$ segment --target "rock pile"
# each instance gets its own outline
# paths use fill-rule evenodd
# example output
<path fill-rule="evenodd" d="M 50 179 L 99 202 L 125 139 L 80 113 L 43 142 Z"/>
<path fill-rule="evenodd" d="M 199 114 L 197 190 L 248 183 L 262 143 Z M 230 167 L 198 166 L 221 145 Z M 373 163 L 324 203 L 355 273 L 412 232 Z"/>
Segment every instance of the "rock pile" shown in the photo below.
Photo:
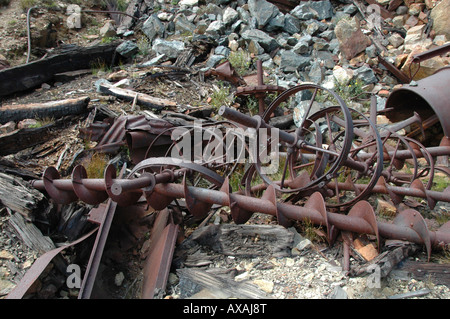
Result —
<path fill-rule="evenodd" d="M 154 1 L 154 8 L 145 10 L 143 1 L 133 0 L 128 8 L 128 13 L 140 11 L 141 17 L 136 26 L 131 19 L 125 19 L 117 29 L 117 35 L 129 34 L 132 29 L 140 29 L 151 45 L 151 50 L 158 58 L 158 63 L 176 59 L 190 46 L 200 40 L 210 43 L 212 48 L 210 53 L 195 62 L 205 62 L 205 69 L 213 68 L 234 51 L 247 51 L 256 59 L 263 60 L 263 67 L 276 78 L 279 86 L 289 87 L 305 82 L 311 82 L 333 89 L 335 85 L 346 86 L 356 80 L 364 86 L 365 91 L 386 96 L 400 81 L 378 61 L 379 55 L 409 76 L 411 72 L 416 81 L 449 64 L 449 56 L 436 57 L 422 63 L 419 71 L 410 67 L 412 55 L 446 44 L 449 37 L 449 10 L 450 0 L 404 1 L 391 1 L 377 0 L 377 4 L 366 6 L 363 1 L 296 1 L 290 11 L 279 9 L 276 1 L 256 0 L 239 0 L 235 1 L 219 0 L 204 3 L 197 0 L 182 0 L 176 5 L 162 0 Z"/>

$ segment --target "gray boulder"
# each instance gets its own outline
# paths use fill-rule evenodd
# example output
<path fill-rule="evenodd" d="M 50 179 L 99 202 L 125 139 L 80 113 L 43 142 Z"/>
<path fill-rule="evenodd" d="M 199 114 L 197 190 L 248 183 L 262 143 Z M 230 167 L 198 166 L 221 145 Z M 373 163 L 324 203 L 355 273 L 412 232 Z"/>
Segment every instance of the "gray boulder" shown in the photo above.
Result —
<path fill-rule="evenodd" d="M 138 48 L 137 44 L 132 41 L 125 41 L 116 48 L 116 52 L 122 56 L 126 58 L 130 58 L 131 57 L 139 52 L 139 48 Z"/>
<path fill-rule="evenodd" d="M 154 15 L 152 15 L 144 22 L 141 30 L 147 37 L 151 42 L 156 38 L 159 37 L 163 37 L 165 32 L 165 28 L 163 23 L 161 21 L 157 16 L 155 13 Z"/>
<path fill-rule="evenodd" d="M 169 58 L 177 58 L 181 52 L 183 52 L 185 48 L 185 46 L 184 42 L 180 41 L 169 41 L 161 39 L 157 38 L 159 39 L 155 39 L 152 48 L 153 52 L 154 51 L 158 54 L 164 54 Z"/>
<path fill-rule="evenodd" d="M 309 65 L 311 61 L 311 57 L 303 56 L 295 53 L 295 52 L 288 50 L 284 50 L 281 54 L 280 68 L 283 72 L 290 73 L 300 70 L 302 70 L 307 66 Z"/>
<path fill-rule="evenodd" d="M 273 4 L 265 0 L 249 0 L 248 5 L 249 11 L 252 16 L 256 18 L 258 25 L 258 29 L 262 29 L 268 24 L 270 20 L 276 17 L 280 12 L 278 8 Z"/>
<path fill-rule="evenodd" d="M 288 14 L 285 15 L 285 19 L 284 30 L 290 34 L 292 34 L 299 33 L 301 30 L 300 20 L 288 13 Z"/>
<path fill-rule="evenodd" d="M 257 42 L 265 51 L 269 53 L 279 47 L 279 45 L 277 41 L 269 35 L 263 31 L 256 29 L 245 30 L 241 35 L 244 40 L 249 41 L 253 40 Z"/>
<path fill-rule="evenodd" d="M 308 20 L 313 18 L 318 20 L 329 19 L 333 17 L 333 8 L 331 2 L 328 0 L 321 1 L 310 1 L 301 3 L 292 10 L 291 10 L 290 14 L 299 19 L 304 20 Z"/>
<path fill-rule="evenodd" d="M 363 66 L 355 70 L 354 74 L 356 78 L 364 82 L 365 84 L 376 83 L 378 82 L 378 80 L 374 72 L 370 67 L 366 66 Z"/>

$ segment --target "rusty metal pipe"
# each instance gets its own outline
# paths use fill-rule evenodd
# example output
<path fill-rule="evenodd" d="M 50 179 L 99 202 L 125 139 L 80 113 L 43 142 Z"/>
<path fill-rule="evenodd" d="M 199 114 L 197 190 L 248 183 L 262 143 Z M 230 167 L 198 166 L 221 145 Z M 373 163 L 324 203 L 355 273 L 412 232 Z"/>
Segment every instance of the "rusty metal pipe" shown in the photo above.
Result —
<path fill-rule="evenodd" d="M 430 147 L 426 148 L 426 149 L 432 157 L 450 155 L 450 146 L 436 146 L 434 147 Z M 395 155 L 395 158 L 399 160 L 404 160 L 413 158 L 413 156 L 410 151 L 411 150 L 397 150 L 396 152 L 392 151 L 387 153 L 390 159 L 391 157 Z M 370 153 L 360 153 L 362 154 L 358 154 L 358 157 L 363 160 L 369 159 L 374 155 Z M 419 149 L 413 149 L 415 156 L 418 158 L 424 157 L 422 153 Z"/>
<path fill-rule="evenodd" d="M 244 196 L 233 193 L 231 195 L 238 206 L 252 212 L 258 212 L 275 216 L 277 215 L 277 210 L 282 213 L 284 217 L 291 219 L 300 221 L 309 220 L 315 224 L 322 225 L 326 224 L 324 218 L 318 210 L 293 205 L 284 203 L 277 203 L 276 206 L 268 200 Z M 338 229 L 358 233 L 373 234 L 373 227 L 364 219 L 357 216 L 352 216 L 335 213 L 326 212 L 329 224 L 334 226 Z M 424 242 L 414 229 L 409 227 L 381 222 L 377 222 L 379 234 L 384 237 L 394 239 L 406 240 L 420 244 Z M 229 206 L 229 198 L 225 192 L 188 186 L 189 191 L 196 199 L 213 204 Z M 162 195 L 176 198 L 180 198 L 184 197 L 184 189 L 183 185 L 173 184 L 159 184 L 155 186 L 154 191 Z M 435 232 L 429 232 L 432 246 L 438 246 L 443 243 L 450 244 L 450 233 L 437 231 Z"/>

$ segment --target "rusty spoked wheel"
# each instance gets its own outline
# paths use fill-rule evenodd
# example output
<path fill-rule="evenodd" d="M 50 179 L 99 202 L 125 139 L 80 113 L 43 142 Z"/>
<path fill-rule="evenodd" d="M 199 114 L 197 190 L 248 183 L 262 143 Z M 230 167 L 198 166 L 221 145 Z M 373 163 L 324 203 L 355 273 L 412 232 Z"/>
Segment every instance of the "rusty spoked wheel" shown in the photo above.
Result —
<path fill-rule="evenodd" d="M 159 146 L 159 140 L 163 138 L 169 131 L 171 135 L 172 143 L 167 149 L 164 156 L 168 158 L 170 157 L 188 162 L 196 163 L 209 169 L 216 172 L 223 177 L 230 177 L 245 157 L 247 151 L 244 139 L 244 135 L 237 130 L 237 125 L 227 121 L 219 121 L 221 122 L 210 123 L 199 125 L 191 125 L 172 127 L 157 135 L 148 148 L 145 154 L 145 158 L 151 158 L 153 147 Z"/>
<path fill-rule="evenodd" d="M 381 175 L 383 168 L 383 145 L 375 124 L 370 121 L 365 115 L 358 111 L 353 109 L 349 109 L 352 117 L 354 128 L 354 134 L 349 152 L 347 158 L 336 172 L 333 178 L 321 191 L 325 199 L 327 207 L 331 209 L 346 210 L 361 200 L 366 199 L 371 193 L 378 180 Z M 333 112 L 337 110 L 337 107 L 330 107 L 315 114 L 310 117 L 310 121 L 316 121 L 322 118 L 327 118 L 328 124 L 331 120 L 335 124 L 344 126 L 344 122 L 334 116 Z M 333 136 L 332 131 L 335 130 L 332 126 L 324 126 L 323 135 L 328 135 L 328 139 L 332 141 L 331 145 L 333 150 L 338 151 L 341 146 L 340 140 L 344 132 L 342 131 L 338 134 Z M 302 197 L 297 195 L 287 199 L 296 203 Z M 361 157 L 364 154 L 372 154 L 367 158 Z"/>
<path fill-rule="evenodd" d="M 184 185 L 185 208 L 196 218 L 201 219 L 207 215 L 213 204 L 200 201 L 193 196 L 190 191 L 189 186 L 193 186 L 208 189 L 220 189 L 226 180 L 215 172 L 202 165 L 187 161 L 168 157 L 156 157 L 146 159 L 137 164 L 129 174 L 128 179 L 138 178 L 142 176 L 153 176 L 153 182 L 147 187 L 141 190 L 146 198 L 149 205 L 155 210 L 161 210 L 167 207 L 173 202 L 178 206 L 182 208 L 176 199 L 164 193 L 153 191 L 157 184 L 180 182 Z"/>
<path fill-rule="evenodd" d="M 282 107 L 288 112 L 292 113 L 297 127 L 295 131 L 296 141 L 293 145 L 284 144 L 285 157 L 279 161 L 279 166 L 276 172 L 267 173 L 262 159 L 258 156 L 256 162 L 246 172 L 243 179 L 247 195 L 251 192 L 251 186 L 254 181 L 256 171 L 265 184 L 273 185 L 276 190 L 283 193 L 297 193 L 303 195 L 308 194 L 324 187 L 328 182 L 334 178 L 335 174 L 347 159 L 353 138 L 353 121 L 349 110 L 345 102 L 333 91 L 314 84 L 303 84 L 282 92 L 268 107 L 261 118 L 267 123 L 277 107 Z M 270 137 L 268 145 L 272 145 Z"/>

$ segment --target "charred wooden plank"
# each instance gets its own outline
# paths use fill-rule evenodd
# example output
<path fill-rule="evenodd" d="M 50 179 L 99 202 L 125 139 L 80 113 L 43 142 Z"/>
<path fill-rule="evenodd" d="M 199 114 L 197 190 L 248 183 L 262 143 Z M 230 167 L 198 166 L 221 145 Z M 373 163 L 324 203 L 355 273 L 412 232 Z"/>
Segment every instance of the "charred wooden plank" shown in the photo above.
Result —
<path fill-rule="evenodd" d="M 13 105 L 5 105 L 0 108 L 0 123 L 4 124 L 10 121 L 18 122 L 24 119 L 45 118 L 60 118 L 67 115 L 77 115 L 86 112 L 90 99 L 89 97 L 81 97 L 79 98 L 69 99 L 40 103 L 36 103 Z"/>
<path fill-rule="evenodd" d="M 73 46 L 59 53 L 47 58 L 0 71 L 0 96 L 5 96 L 35 88 L 48 81 L 53 80 L 55 74 L 83 69 L 92 68 L 94 63 L 100 63 L 110 65 L 114 62 L 115 50 L 122 41 L 118 41 L 108 44 L 89 47 L 83 47 Z"/>

